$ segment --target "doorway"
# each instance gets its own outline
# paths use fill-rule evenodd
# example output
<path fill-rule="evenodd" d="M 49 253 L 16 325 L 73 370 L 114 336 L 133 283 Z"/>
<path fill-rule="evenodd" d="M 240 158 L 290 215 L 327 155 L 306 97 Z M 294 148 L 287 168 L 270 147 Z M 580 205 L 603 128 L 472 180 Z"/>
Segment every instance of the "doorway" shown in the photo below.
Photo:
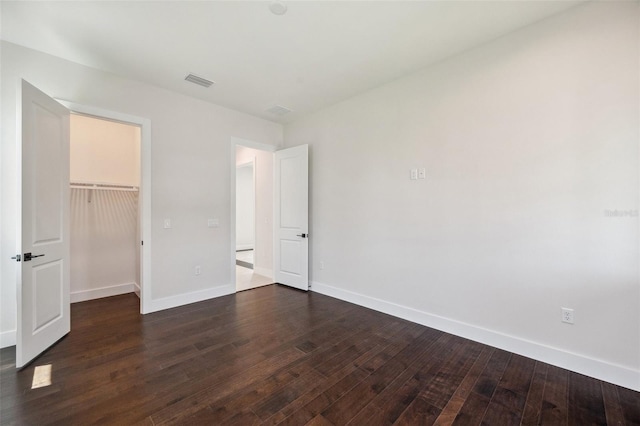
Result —
<path fill-rule="evenodd" d="M 274 147 L 253 143 L 249 141 L 241 141 L 232 144 L 232 164 L 234 165 L 232 177 L 232 216 L 233 220 L 231 245 L 233 253 L 232 277 L 236 286 L 236 291 L 242 291 L 266 285 L 273 283 L 273 154 Z"/>
<path fill-rule="evenodd" d="M 137 244 L 139 256 L 138 280 L 140 303 L 140 313 L 145 314 L 158 310 L 152 303 L 151 296 L 152 279 L 151 270 L 151 248 L 152 244 L 151 231 L 151 121 L 145 118 L 63 100 L 57 100 L 73 114 L 85 116 L 112 122 L 136 126 L 140 129 L 140 144 L 138 164 L 139 168 L 138 213 L 138 237 Z"/>
<path fill-rule="evenodd" d="M 256 205 L 255 182 L 255 156 L 250 161 L 236 166 L 236 265 L 245 268 L 252 270 L 254 268 L 255 248 L 255 209 Z"/>
<path fill-rule="evenodd" d="M 273 146 L 232 137 L 230 155 L 231 168 L 230 172 L 231 212 L 230 216 L 231 282 L 236 284 L 236 292 L 276 282 L 306 291 L 309 289 L 308 272 L 309 261 L 308 184 L 308 174 L 309 150 L 307 144 L 279 150 Z M 250 162 L 254 163 L 255 201 L 255 252 L 253 270 L 236 265 L 236 171 L 238 166 Z M 264 278 L 257 282 L 253 281 L 258 275 Z"/>
<path fill-rule="evenodd" d="M 70 114 L 70 232 L 71 236 L 70 283 L 70 299 L 71 303 L 134 292 L 140 297 L 141 256 L 139 241 L 141 241 L 139 196 L 141 160 L 141 126 L 79 114 Z"/>

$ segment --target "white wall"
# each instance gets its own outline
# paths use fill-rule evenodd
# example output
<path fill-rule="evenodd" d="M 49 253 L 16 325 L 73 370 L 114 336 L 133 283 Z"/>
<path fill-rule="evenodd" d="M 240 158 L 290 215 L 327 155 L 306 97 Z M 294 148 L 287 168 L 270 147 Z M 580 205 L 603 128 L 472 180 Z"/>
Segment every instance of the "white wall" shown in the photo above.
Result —
<path fill-rule="evenodd" d="M 273 153 L 243 146 L 237 146 L 236 151 L 236 164 L 239 165 L 255 159 L 255 177 L 256 185 L 255 189 L 256 195 L 255 213 L 256 217 L 254 264 L 254 271 L 262 276 L 273 277 L 273 163 Z"/>
<path fill-rule="evenodd" d="M 416 74 L 364 93 L 285 127 L 285 146 L 310 143 L 312 289 L 323 292 L 640 390 L 640 295 L 638 269 L 638 199 L 639 83 L 638 2 L 603 2 L 582 6 L 455 57 Z M 575 309 L 575 325 L 560 322 L 561 306 Z M 426 167 L 426 180 L 409 180 L 410 168 Z M 607 217 L 605 210 L 629 211 L 632 217 Z"/>
<path fill-rule="evenodd" d="M 3 346 L 12 341 L 16 324 L 15 287 L 16 263 L 8 258 L 16 254 L 17 171 L 18 145 L 16 139 L 16 120 L 17 94 L 20 78 L 24 78 L 52 96 L 78 103 L 150 119 L 152 144 L 151 162 L 152 186 L 151 308 L 156 309 L 173 306 L 235 291 L 235 283 L 230 283 L 230 185 L 229 142 L 233 136 L 266 144 L 280 144 L 282 137 L 281 125 L 158 88 L 126 79 L 8 43 L 2 42 L 0 46 L 1 71 L 2 201 L 1 219 L 2 223 L 0 334 Z M 207 228 L 207 218 L 218 218 L 219 228 Z M 163 218 L 172 219 L 172 229 L 163 229 Z M 194 276 L 195 265 L 201 266 L 202 275 Z"/>
<path fill-rule="evenodd" d="M 253 168 L 253 163 L 238 166 L 236 173 L 236 250 L 245 250 L 254 248 L 255 216 L 255 198 Z"/>
<path fill-rule="evenodd" d="M 73 114 L 70 119 L 70 133 L 71 137 L 70 154 L 70 182 L 107 183 L 119 185 L 140 186 L 140 127 Z"/>

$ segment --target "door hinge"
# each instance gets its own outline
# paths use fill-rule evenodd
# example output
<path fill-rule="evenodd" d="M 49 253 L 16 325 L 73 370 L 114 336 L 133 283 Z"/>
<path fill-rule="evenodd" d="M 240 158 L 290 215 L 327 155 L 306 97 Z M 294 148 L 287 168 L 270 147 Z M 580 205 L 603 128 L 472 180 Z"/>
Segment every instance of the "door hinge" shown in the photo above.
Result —
<path fill-rule="evenodd" d="M 16 260 L 18 262 L 22 261 L 21 260 L 21 256 L 22 255 L 18 254 L 15 256 L 10 258 Z"/>

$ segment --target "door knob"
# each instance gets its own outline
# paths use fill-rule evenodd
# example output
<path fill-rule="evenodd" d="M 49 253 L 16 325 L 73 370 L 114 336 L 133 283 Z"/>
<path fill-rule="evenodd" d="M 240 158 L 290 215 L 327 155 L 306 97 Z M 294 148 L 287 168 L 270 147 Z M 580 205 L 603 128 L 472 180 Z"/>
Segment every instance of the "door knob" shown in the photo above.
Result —
<path fill-rule="evenodd" d="M 46 256 L 43 254 L 37 255 L 33 255 L 29 252 L 24 254 L 24 261 L 26 262 L 31 260 L 34 258 Z"/>
<path fill-rule="evenodd" d="M 295 235 L 303 238 L 307 238 L 309 235 L 310 234 L 303 233 L 301 234 L 300 234 Z"/>

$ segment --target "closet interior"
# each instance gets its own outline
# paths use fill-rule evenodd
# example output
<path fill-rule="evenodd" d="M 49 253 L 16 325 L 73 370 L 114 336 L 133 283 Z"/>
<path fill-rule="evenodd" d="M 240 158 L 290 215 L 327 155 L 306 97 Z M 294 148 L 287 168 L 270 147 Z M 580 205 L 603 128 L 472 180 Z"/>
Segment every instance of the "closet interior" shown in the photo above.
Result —
<path fill-rule="evenodd" d="M 139 295 L 140 271 L 140 230 L 139 197 L 140 173 L 140 146 L 141 132 L 138 126 L 86 116 L 73 114 L 70 121 L 71 243 L 71 303 L 132 292 Z"/>

